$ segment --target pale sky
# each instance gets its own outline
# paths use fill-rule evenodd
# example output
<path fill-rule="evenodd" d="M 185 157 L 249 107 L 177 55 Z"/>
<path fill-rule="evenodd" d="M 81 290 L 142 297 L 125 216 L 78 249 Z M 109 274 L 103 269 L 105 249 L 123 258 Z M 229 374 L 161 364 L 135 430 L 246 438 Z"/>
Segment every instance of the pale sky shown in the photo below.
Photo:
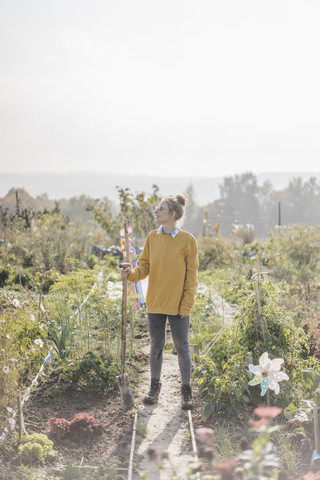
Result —
<path fill-rule="evenodd" d="M 0 172 L 52 172 L 93 171 L 161 175 L 221 176 L 244 172 L 301 171 L 320 172 L 320 27 L 320 0 L 24 0 L 0 0 Z"/>

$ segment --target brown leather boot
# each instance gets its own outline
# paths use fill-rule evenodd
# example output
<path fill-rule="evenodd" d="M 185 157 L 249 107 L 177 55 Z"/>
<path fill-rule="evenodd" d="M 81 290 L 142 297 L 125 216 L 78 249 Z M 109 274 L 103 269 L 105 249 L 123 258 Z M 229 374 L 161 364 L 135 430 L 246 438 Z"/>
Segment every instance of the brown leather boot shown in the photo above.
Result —
<path fill-rule="evenodd" d="M 150 389 L 148 393 L 145 397 L 144 399 L 144 403 L 149 404 L 153 404 L 157 402 L 160 393 L 161 387 L 161 382 L 158 380 L 151 380 L 151 385 Z"/>
<path fill-rule="evenodd" d="M 182 409 L 185 410 L 191 410 L 193 407 L 193 403 L 191 386 L 189 385 L 182 385 L 181 390 L 181 397 L 182 395 L 181 401 Z"/>

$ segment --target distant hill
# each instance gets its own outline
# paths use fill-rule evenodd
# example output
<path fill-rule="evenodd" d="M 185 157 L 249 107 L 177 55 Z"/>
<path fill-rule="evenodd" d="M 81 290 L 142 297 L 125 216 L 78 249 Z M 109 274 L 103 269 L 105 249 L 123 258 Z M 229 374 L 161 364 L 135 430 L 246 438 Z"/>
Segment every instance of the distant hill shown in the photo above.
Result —
<path fill-rule="evenodd" d="M 116 186 L 127 187 L 134 191 L 143 191 L 150 192 L 154 183 L 159 186 L 161 195 L 174 194 L 186 191 L 189 186 L 193 186 L 195 196 L 194 201 L 201 206 L 206 205 L 219 198 L 219 186 L 223 181 L 223 177 L 208 178 L 204 177 L 156 177 L 144 175 L 125 175 L 111 173 L 93 172 L 72 172 L 64 173 L 0 173 L 0 197 L 4 197 L 11 188 L 24 188 L 31 196 L 35 197 L 46 193 L 50 199 L 68 199 L 75 196 L 86 195 L 95 198 L 107 197 L 114 201 L 118 199 Z M 287 186 L 291 179 L 298 176 L 306 180 L 313 176 L 320 180 L 320 173 L 306 172 L 292 172 L 288 173 L 280 172 L 271 172 L 255 175 L 260 186 L 266 179 L 270 180 L 275 190 L 282 190 Z"/>
<path fill-rule="evenodd" d="M 39 200 L 32 197 L 25 189 L 21 188 L 16 188 L 18 189 L 11 188 L 1 200 L 1 204 L 6 208 L 8 208 L 11 213 L 15 211 L 17 202 L 17 194 L 23 209 L 30 208 L 35 211 L 41 211 L 44 206 Z"/>

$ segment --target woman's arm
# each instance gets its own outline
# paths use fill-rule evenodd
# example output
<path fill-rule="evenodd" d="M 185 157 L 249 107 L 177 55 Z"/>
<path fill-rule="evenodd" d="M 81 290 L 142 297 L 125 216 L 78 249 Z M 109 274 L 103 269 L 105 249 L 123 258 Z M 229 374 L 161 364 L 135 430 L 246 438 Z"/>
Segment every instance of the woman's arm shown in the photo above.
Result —
<path fill-rule="evenodd" d="M 179 316 L 186 316 L 190 315 L 192 307 L 193 307 L 198 286 L 198 268 L 199 264 L 197 243 L 194 237 L 191 236 L 190 242 L 186 257 L 186 273 L 184 285 L 184 289 L 182 298 L 179 309 Z"/>

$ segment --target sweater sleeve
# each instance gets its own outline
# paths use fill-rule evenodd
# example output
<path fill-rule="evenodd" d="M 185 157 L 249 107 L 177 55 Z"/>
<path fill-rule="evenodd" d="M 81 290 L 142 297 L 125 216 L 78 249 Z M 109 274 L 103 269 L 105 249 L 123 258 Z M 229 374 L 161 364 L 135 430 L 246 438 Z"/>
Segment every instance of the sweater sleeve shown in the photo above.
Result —
<path fill-rule="evenodd" d="M 191 237 L 191 239 L 187 253 L 186 258 L 186 272 L 183 295 L 180 304 L 179 311 L 179 315 L 184 316 L 190 315 L 191 310 L 194 304 L 195 298 L 197 292 L 198 282 L 198 268 L 199 264 L 197 243 L 194 237 Z"/>
<path fill-rule="evenodd" d="M 132 270 L 129 274 L 128 279 L 129 280 L 136 283 L 137 282 L 145 278 L 149 275 L 150 266 L 149 251 L 149 235 L 148 235 L 142 252 L 140 257 L 138 261 L 138 266 Z"/>

